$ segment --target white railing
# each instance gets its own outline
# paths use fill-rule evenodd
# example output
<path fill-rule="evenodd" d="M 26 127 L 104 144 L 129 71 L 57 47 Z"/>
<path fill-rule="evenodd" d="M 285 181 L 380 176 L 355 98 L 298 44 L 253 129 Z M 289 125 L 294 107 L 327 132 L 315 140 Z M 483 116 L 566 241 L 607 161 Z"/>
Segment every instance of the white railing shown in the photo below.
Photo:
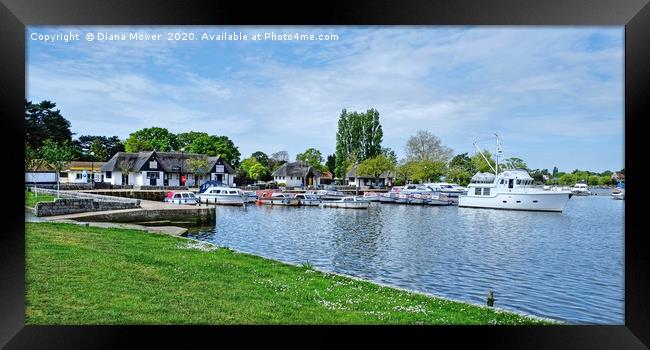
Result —
<path fill-rule="evenodd" d="M 30 191 L 37 193 L 48 194 L 56 196 L 58 195 L 63 198 L 68 198 L 91 199 L 101 202 L 110 202 L 133 203 L 139 205 L 141 200 L 136 199 L 113 196 L 101 195 L 81 192 L 60 190 L 40 188 L 36 187 L 29 187 Z"/>

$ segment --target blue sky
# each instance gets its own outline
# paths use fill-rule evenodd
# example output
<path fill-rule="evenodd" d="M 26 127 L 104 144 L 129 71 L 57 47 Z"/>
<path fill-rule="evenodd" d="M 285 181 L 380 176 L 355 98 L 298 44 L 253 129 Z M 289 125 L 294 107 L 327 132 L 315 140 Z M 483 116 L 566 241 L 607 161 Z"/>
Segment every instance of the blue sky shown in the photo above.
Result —
<path fill-rule="evenodd" d="M 456 153 L 473 152 L 472 140 L 500 133 L 505 155 L 523 158 L 531 168 L 587 169 L 595 171 L 618 170 L 624 167 L 623 27 L 426 27 L 420 26 L 334 27 L 29 27 L 27 35 L 27 98 L 34 101 L 53 100 L 71 123 L 73 133 L 126 137 L 133 131 L 150 126 L 164 127 L 173 132 L 198 131 L 231 137 L 245 158 L 258 149 L 268 154 L 285 149 L 292 157 L 310 147 L 318 148 L 325 155 L 334 153 L 337 122 L 341 109 L 364 111 L 370 107 L 378 109 L 384 133 L 384 144 L 403 156 L 406 140 L 420 128 L 432 132 Z M 197 33 L 263 33 L 338 34 L 337 41 L 166 41 L 166 32 L 191 32 Z M 162 41 L 85 41 L 85 33 L 128 33 L 162 33 Z M 48 43 L 30 39 L 31 33 L 50 34 L 79 32 L 81 41 Z"/>

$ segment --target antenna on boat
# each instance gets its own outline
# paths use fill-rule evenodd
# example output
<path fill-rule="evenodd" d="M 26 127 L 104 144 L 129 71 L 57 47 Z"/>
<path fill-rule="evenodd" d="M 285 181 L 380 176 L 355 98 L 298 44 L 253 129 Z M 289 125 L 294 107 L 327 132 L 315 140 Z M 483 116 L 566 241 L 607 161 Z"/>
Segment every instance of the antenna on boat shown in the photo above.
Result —
<path fill-rule="evenodd" d="M 498 133 L 494 133 L 494 134 L 496 138 L 496 155 L 495 153 L 496 161 L 496 165 L 495 176 L 498 176 L 499 162 L 499 155 L 502 154 L 502 150 L 501 148 L 500 141 Z"/>

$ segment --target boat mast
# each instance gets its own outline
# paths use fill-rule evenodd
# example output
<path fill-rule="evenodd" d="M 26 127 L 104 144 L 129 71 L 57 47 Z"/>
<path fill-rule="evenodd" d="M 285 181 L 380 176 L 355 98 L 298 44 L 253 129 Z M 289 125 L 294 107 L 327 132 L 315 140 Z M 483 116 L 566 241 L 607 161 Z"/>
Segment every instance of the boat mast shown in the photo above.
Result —
<path fill-rule="evenodd" d="M 499 162 L 499 155 L 502 151 L 500 146 L 500 142 L 499 137 L 497 133 L 495 133 L 496 141 L 496 155 L 495 153 L 496 160 L 496 164 L 495 177 L 498 176 Z"/>
<path fill-rule="evenodd" d="M 497 171 L 492 165 L 489 160 L 488 160 L 480 149 L 477 145 L 477 141 L 474 141 L 473 144 L 476 150 L 486 162 L 491 169 L 495 172 L 495 177 L 498 172 Z M 497 164 L 498 166 L 498 163 Z"/>

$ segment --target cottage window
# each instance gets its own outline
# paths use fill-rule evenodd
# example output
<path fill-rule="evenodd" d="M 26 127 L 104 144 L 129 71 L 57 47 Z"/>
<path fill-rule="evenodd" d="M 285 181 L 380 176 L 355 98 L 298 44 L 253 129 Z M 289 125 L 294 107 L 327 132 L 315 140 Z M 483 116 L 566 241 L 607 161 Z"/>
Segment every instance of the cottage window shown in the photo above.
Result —
<path fill-rule="evenodd" d="M 76 173 L 76 179 L 81 179 L 82 178 L 82 174 L 80 173 Z"/>
<path fill-rule="evenodd" d="M 105 177 L 108 178 L 112 178 L 112 173 L 111 171 L 107 171 L 106 173 L 105 171 Z"/>

